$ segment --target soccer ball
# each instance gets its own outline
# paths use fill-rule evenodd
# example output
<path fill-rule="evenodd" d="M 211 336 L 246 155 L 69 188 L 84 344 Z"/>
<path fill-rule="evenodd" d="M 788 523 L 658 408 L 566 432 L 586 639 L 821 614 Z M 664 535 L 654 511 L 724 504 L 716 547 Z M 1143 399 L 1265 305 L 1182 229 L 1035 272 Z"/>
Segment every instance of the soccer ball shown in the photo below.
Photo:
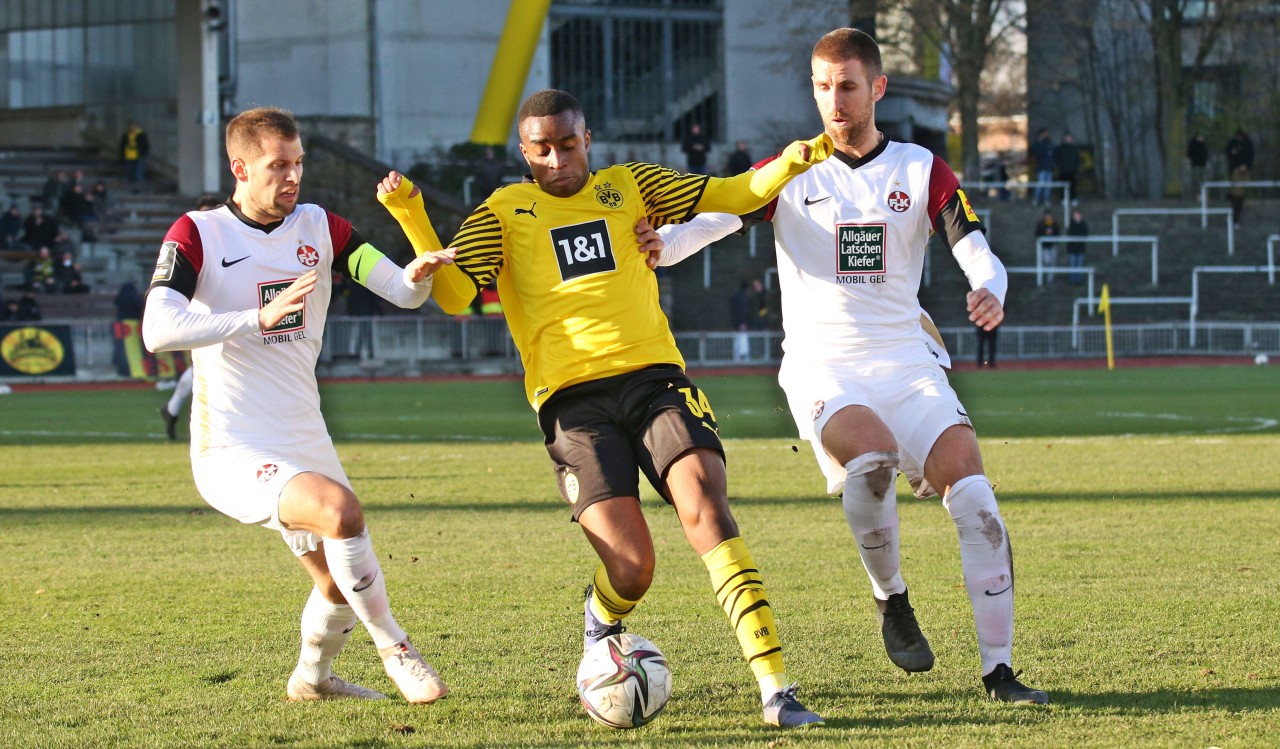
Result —
<path fill-rule="evenodd" d="M 636 728 L 649 723 L 661 713 L 672 691 L 672 679 L 666 658 L 652 642 L 635 634 L 625 633 L 603 638 L 587 652 L 580 663 L 576 679 L 580 701 L 592 719 L 605 726 L 621 729 Z"/>
<path fill-rule="evenodd" d="M 1255 365 L 1262 366 L 1269 364 L 1269 356 L 1265 353 L 1260 353 L 1256 355 L 1255 360 Z"/>

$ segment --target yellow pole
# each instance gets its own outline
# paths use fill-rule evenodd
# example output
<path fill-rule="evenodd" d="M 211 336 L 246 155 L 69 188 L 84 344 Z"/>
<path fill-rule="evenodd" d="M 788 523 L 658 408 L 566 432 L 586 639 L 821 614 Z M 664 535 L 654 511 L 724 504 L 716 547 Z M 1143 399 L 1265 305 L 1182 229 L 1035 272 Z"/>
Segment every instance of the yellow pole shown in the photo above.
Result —
<path fill-rule="evenodd" d="M 1104 323 L 1107 357 L 1107 367 L 1110 371 L 1115 369 L 1114 353 L 1112 331 L 1110 297 L 1108 284 L 1104 284 L 1102 288 L 1098 309 L 1104 314 Z"/>
<path fill-rule="evenodd" d="M 471 134 L 471 142 L 487 145 L 505 146 L 549 8 L 552 0 L 511 0 L 507 18 L 495 53 L 493 62 Z"/>

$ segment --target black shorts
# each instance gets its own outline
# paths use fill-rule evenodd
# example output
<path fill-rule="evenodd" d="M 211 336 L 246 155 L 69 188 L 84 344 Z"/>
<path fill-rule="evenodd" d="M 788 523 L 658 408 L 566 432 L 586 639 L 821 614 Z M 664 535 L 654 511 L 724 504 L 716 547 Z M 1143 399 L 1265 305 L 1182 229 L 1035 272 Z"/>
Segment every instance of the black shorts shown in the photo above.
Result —
<path fill-rule="evenodd" d="M 672 501 L 662 487 L 668 468 L 679 457 L 693 448 L 708 448 L 724 456 L 715 416 L 705 395 L 675 365 L 662 365 L 574 385 L 555 393 L 539 410 L 539 422 L 563 498 L 571 505 L 575 521 L 587 506 L 607 498 L 639 496 L 638 470 L 668 502 Z"/>

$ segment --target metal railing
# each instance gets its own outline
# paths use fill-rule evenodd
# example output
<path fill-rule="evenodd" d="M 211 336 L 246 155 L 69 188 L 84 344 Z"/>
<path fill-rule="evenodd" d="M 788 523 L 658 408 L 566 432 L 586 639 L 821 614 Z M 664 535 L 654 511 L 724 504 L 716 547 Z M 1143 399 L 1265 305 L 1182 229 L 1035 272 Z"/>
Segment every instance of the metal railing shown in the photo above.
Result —
<path fill-rule="evenodd" d="M 317 372 L 322 377 L 401 377 L 442 375 L 519 374 L 523 369 L 502 318 L 338 317 L 330 318 Z M 1113 326 L 1115 353 L 1123 357 L 1175 355 L 1249 355 L 1280 352 L 1280 322 L 1231 322 L 1177 321 Z M 674 334 L 689 368 L 774 367 L 781 362 L 783 332 L 771 331 L 687 331 Z M 1083 325 L 1078 319 L 1070 326 L 1000 327 L 1000 355 L 1002 359 L 1066 359 L 1106 355 L 1102 325 Z M 126 379 L 115 372 L 116 345 L 111 322 L 62 321 L 70 325 L 79 381 L 104 381 Z M 973 326 L 941 327 L 940 332 L 954 361 L 976 357 L 976 335 Z M 1124 302 L 1113 297 L 1112 303 L 1151 304 L 1159 300 L 1151 297 Z M 26 382 L 32 380 L 9 378 L 5 382 Z"/>
<path fill-rule="evenodd" d="M 1230 208 L 1119 208 L 1113 210 L 1112 219 L 1112 235 L 1117 238 L 1121 237 L 1119 225 L 1120 216 L 1161 216 L 1198 215 L 1202 217 L 1202 222 L 1207 222 L 1208 214 L 1226 216 L 1226 232 L 1228 256 L 1234 256 L 1234 230 L 1235 226 Z M 1113 255 L 1118 255 L 1118 246 L 1113 246 Z M 1202 223 L 1203 227 L 1208 223 Z"/>

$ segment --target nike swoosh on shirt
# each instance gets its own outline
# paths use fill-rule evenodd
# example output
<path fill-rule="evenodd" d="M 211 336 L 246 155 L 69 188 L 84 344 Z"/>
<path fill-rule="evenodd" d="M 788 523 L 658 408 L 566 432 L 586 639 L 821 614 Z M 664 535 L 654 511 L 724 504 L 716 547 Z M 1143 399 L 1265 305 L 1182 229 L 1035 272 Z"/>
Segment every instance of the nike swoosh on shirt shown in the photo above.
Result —
<path fill-rule="evenodd" d="M 1011 589 L 1012 587 L 1012 583 L 1005 588 L 995 592 L 992 592 L 988 590 L 984 590 L 984 595 L 991 597 L 997 596 Z"/>
<path fill-rule="evenodd" d="M 832 196 L 828 195 L 820 198 L 814 199 L 808 198 L 810 197 L 805 197 L 804 201 L 805 205 L 811 205 L 822 202 L 831 198 Z"/>
<path fill-rule="evenodd" d="M 245 260 L 249 259 L 250 256 L 246 256 L 235 260 L 229 261 L 225 258 L 221 259 L 221 264 L 224 268 L 233 266 L 234 265 Z"/>

